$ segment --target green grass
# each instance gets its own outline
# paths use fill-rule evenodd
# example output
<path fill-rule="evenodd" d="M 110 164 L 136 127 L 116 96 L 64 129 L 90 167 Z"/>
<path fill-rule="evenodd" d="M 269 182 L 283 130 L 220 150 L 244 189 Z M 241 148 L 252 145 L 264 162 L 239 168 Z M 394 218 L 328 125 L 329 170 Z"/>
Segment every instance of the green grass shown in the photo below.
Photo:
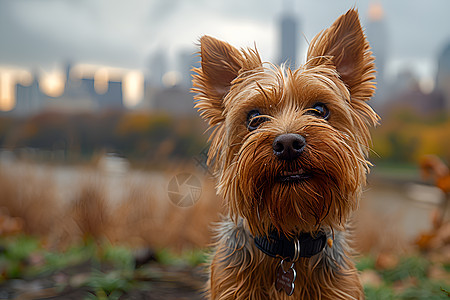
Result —
<path fill-rule="evenodd" d="M 30 238 L 26 236 L 21 235 L 13 239 L 6 239 L 1 241 L 0 245 L 2 249 L 0 256 L 0 283 L 6 279 L 21 278 L 25 271 L 26 271 L 28 262 L 27 261 L 31 254 L 39 249 L 39 242 L 35 239 Z"/>
<path fill-rule="evenodd" d="M 359 271 L 363 271 L 369 269 L 374 269 L 375 267 L 375 258 L 371 256 L 361 256 L 356 262 L 356 267 Z"/>
<path fill-rule="evenodd" d="M 115 270 L 108 272 L 102 272 L 97 270 L 93 270 L 89 279 L 87 285 L 93 289 L 93 294 L 89 296 L 90 299 L 94 298 L 101 299 L 118 299 L 122 294 L 128 290 L 133 286 L 132 281 L 133 275 L 132 271 Z"/>
<path fill-rule="evenodd" d="M 375 260 L 372 256 L 361 257 L 357 262 L 357 267 L 360 271 L 369 270 L 375 270 L 383 282 L 379 286 L 367 285 L 364 287 L 367 300 L 388 300 L 392 299 L 407 300 L 422 300 L 449 299 L 449 295 L 446 291 L 450 290 L 446 283 L 436 280 L 429 279 L 428 272 L 433 263 L 428 260 L 423 256 L 413 256 L 402 257 L 398 264 L 394 268 L 383 270 L 377 270 L 375 267 Z"/>
<path fill-rule="evenodd" d="M 378 287 L 367 286 L 364 288 L 366 297 L 367 300 L 428 300 L 448 299 L 450 297 L 446 291 L 442 283 L 434 282 L 429 280 L 419 281 L 419 283 L 417 286 L 409 287 L 400 292 L 396 292 L 392 284 L 384 284 Z"/>
<path fill-rule="evenodd" d="M 86 290 L 86 299 L 118 299 L 128 292 L 137 289 L 148 289 L 148 284 L 142 285 L 145 281 L 152 280 L 158 281 L 158 273 L 153 273 L 149 268 L 134 269 L 134 258 L 130 249 L 106 244 L 99 245 L 93 242 L 69 248 L 66 252 L 49 251 L 43 248 L 38 240 L 32 237 L 22 235 L 14 237 L 0 238 L 0 282 L 4 284 L 11 279 L 34 279 L 52 275 L 62 270 L 66 271 L 72 267 L 84 266 L 83 272 L 87 272 L 86 278 L 81 282 L 79 288 Z M 372 256 L 362 256 L 357 261 L 357 267 L 360 271 L 373 270 L 380 278 L 381 284 L 370 285 L 364 286 L 366 299 L 371 300 L 397 299 L 404 300 L 420 300 L 449 299 L 450 287 L 443 282 L 429 278 L 429 269 L 436 265 L 425 256 L 417 255 L 410 255 L 400 259 L 396 267 L 381 270 L 376 268 L 376 259 Z M 187 250 L 180 253 L 165 249 L 161 249 L 155 254 L 160 265 L 191 268 L 206 263 L 208 259 L 208 253 L 203 250 Z M 450 272 L 450 265 L 438 265 L 445 272 Z M 60 286 L 61 291 L 65 286 Z"/>
<path fill-rule="evenodd" d="M 191 249 L 183 251 L 180 253 L 178 253 L 169 249 L 161 249 L 156 253 L 157 259 L 159 262 L 165 265 L 178 265 L 195 266 L 207 263 L 208 261 L 208 253 L 201 249 Z"/>
<path fill-rule="evenodd" d="M 127 247 L 107 245 L 103 249 L 102 254 L 99 258 L 100 260 L 111 264 L 116 269 L 132 271 L 134 267 L 134 258 L 132 252 Z"/>
<path fill-rule="evenodd" d="M 32 237 L 24 235 L 12 238 L 0 238 L 0 244 L 2 251 L 0 254 L 0 283 L 4 283 L 8 280 L 13 279 L 30 279 L 46 277 L 62 270 L 66 270 L 71 267 L 81 266 L 88 268 L 89 276 L 81 285 L 87 287 L 92 293 L 89 297 L 96 297 L 99 299 L 116 299 L 130 288 L 134 270 L 134 259 L 130 250 L 123 247 L 114 247 L 107 244 L 99 246 L 93 242 L 89 242 L 84 245 L 74 246 L 63 252 L 49 251 L 43 248 L 37 239 Z M 109 271 L 101 271 L 101 269 L 106 269 Z M 37 261 L 33 262 L 33 257 Z"/>

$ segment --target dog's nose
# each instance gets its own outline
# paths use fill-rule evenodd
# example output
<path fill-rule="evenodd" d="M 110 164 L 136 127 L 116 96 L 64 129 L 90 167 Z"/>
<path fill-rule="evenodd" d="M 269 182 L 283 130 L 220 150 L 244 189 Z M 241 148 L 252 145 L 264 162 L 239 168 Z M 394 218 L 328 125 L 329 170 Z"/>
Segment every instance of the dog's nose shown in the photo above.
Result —
<path fill-rule="evenodd" d="M 306 145 L 306 141 L 304 137 L 298 134 L 288 133 L 289 134 L 284 134 L 277 136 L 274 140 L 273 145 L 273 149 L 274 153 L 279 159 L 286 160 L 292 160 L 297 158 L 300 156 Z"/>

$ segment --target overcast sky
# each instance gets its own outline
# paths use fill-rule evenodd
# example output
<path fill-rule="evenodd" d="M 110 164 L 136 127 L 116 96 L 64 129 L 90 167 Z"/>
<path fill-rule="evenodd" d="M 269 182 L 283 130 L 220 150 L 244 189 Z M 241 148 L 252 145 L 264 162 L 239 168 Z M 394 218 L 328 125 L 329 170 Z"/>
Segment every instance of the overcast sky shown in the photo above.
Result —
<path fill-rule="evenodd" d="M 362 23 L 367 25 L 369 0 L 301 0 L 282 1 L 260 0 L 114 0 L 0 0 L 0 67 L 19 67 L 29 69 L 50 69 L 63 66 L 65 62 L 98 64 L 133 69 L 146 69 L 151 52 L 161 49 L 170 55 L 174 67 L 174 57 L 182 50 L 193 49 L 196 42 L 201 35 L 208 34 L 227 41 L 238 47 L 257 46 L 264 60 L 275 61 L 278 53 L 277 20 L 286 7 L 299 18 L 301 31 L 309 41 L 321 30 L 328 26 L 342 13 L 355 5 L 359 10 Z M 386 25 L 388 29 L 389 64 L 388 68 L 392 73 L 400 66 L 410 66 L 422 74 L 430 74 L 434 71 L 436 58 L 446 43 L 450 43 L 450 0 L 385 0 L 381 2 L 384 8 Z M 302 53 L 306 52 L 306 43 L 302 42 Z"/>

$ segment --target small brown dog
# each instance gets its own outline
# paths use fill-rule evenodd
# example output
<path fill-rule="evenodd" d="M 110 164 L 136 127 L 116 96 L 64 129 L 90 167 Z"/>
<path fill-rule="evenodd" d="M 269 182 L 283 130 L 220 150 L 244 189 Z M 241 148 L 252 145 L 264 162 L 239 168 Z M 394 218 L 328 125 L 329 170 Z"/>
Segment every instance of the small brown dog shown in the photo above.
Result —
<path fill-rule="evenodd" d="M 220 225 L 215 253 L 210 267 L 209 296 L 213 299 L 287 299 L 290 294 L 296 299 L 363 299 L 364 295 L 357 271 L 350 257 L 346 229 L 350 214 L 357 206 L 370 164 L 367 160 L 370 142 L 369 127 L 377 124 L 378 116 L 366 102 L 375 92 L 374 60 L 360 24 L 357 10 L 351 9 L 311 41 L 305 65 L 295 70 L 263 64 L 256 49 L 238 50 L 226 43 L 207 36 L 201 38 L 201 65 L 193 79 L 196 107 L 212 129 L 209 163 L 214 166 L 218 179 L 217 193 L 225 199 L 229 209 L 229 216 Z"/>

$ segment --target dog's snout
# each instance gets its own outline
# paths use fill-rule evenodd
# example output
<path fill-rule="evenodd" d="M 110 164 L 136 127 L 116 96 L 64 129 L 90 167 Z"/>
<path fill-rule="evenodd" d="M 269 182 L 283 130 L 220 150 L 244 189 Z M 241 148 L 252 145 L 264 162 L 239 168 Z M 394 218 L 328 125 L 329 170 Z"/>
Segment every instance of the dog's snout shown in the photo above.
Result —
<path fill-rule="evenodd" d="M 301 135 L 292 133 L 284 134 L 277 136 L 274 140 L 273 145 L 273 149 L 274 153 L 279 159 L 286 160 L 292 160 L 298 158 L 301 154 L 306 146 L 306 142 L 305 138 Z"/>

